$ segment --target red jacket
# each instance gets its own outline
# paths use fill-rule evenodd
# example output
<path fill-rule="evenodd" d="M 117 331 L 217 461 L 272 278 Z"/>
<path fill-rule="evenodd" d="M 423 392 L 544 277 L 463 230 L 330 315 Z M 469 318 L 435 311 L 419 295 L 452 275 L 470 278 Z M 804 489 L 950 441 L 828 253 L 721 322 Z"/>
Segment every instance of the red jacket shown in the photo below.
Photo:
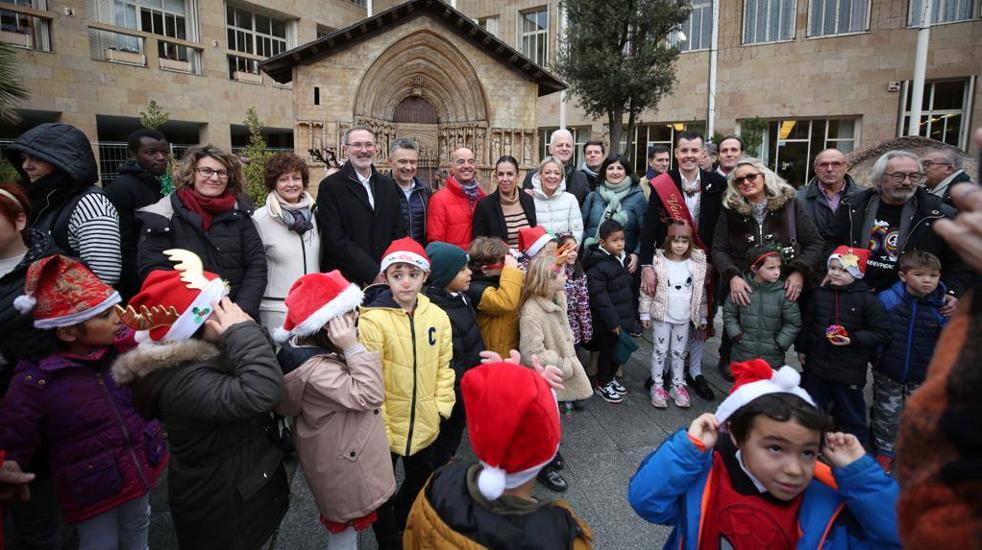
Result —
<path fill-rule="evenodd" d="M 470 244 L 473 218 L 478 201 L 485 196 L 484 191 L 478 186 L 478 197 L 472 202 L 465 194 L 462 188 L 452 175 L 447 178 L 447 186 L 433 195 L 430 199 L 427 218 L 427 242 L 441 241 L 456 245 L 466 250 Z"/>

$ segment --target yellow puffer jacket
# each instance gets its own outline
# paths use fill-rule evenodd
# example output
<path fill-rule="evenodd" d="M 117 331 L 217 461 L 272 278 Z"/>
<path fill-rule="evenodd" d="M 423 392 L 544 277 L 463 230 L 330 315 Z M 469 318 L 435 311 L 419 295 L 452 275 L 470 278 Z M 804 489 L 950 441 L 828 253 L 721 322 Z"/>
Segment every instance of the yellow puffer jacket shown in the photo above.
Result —
<path fill-rule="evenodd" d="M 416 310 L 410 316 L 393 301 L 391 291 L 384 289 L 366 307 L 362 308 L 358 325 L 360 342 L 370 351 L 377 351 L 382 358 L 385 389 L 385 399 L 382 410 L 391 451 L 399 455 L 410 456 L 431 444 L 438 435 L 441 418 L 449 418 L 455 401 L 454 386 L 455 373 L 450 366 L 452 355 L 452 336 L 449 318 L 440 308 L 432 304 L 426 296 L 418 294 Z"/>
<path fill-rule="evenodd" d="M 487 350 L 494 351 L 506 359 L 511 349 L 519 349 L 519 302 L 525 275 L 519 268 L 506 267 L 502 270 L 497 287 L 492 283 L 479 280 L 472 282 L 471 289 L 468 293 L 475 305 L 479 328 Z"/>

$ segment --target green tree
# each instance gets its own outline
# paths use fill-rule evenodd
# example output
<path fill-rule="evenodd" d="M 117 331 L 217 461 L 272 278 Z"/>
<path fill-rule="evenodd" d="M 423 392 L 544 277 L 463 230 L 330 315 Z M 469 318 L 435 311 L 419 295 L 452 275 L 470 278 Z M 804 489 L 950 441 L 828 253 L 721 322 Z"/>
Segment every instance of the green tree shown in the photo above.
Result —
<path fill-rule="evenodd" d="M 139 111 L 141 126 L 148 129 L 158 129 L 169 120 L 170 114 L 160 108 L 155 100 L 151 100 L 148 105 L 145 111 Z"/>
<path fill-rule="evenodd" d="M 246 162 L 243 169 L 246 191 L 255 205 L 264 204 L 268 193 L 264 183 L 264 169 L 266 163 L 273 153 L 268 151 L 265 138 L 262 134 L 264 127 L 256 112 L 255 106 L 248 108 L 245 124 L 249 131 L 249 143 L 243 151 L 241 156 L 245 157 Z"/>
<path fill-rule="evenodd" d="M 16 49 L 6 44 L 0 42 L 0 122 L 14 124 L 20 122 L 20 116 L 13 107 L 16 103 L 29 97 L 28 90 L 19 82 L 16 65 Z"/>
<path fill-rule="evenodd" d="M 628 157 L 633 149 L 632 139 L 638 115 L 656 106 L 662 97 L 672 91 L 676 82 L 674 65 L 680 50 L 668 42 L 669 35 L 680 28 L 691 12 L 690 0 L 562 0 L 561 4 L 567 15 L 567 24 L 563 38 L 566 44 L 558 49 L 555 67 L 557 73 L 568 83 L 570 92 L 587 114 L 596 119 L 606 115 L 610 134 L 611 149 L 616 150 L 626 130 Z M 626 129 L 624 124 L 625 113 L 628 118 Z"/>
<path fill-rule="evenodd" d="M 746 120 L 741 123 L 741 137 L 744 142 L 745 151 L 746 155 L 761 159 L 763 151 L 761 149 L 764 133 L 767 129 L 767 122 L 757 117 Z"/>

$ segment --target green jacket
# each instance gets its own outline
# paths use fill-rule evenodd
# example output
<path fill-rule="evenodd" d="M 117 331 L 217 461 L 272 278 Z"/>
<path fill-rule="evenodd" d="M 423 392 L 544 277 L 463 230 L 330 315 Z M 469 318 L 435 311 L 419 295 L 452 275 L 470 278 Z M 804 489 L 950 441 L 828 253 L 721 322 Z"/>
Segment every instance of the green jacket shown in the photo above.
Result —
<path fill-rule="evenodd" d="M 757 283 L 750 274 L 743 276 L 753 290 L 750 305 L 745 307 L 736 305 L 728 296 L 724 306 L 724 330 L 734 340 L 731 357 L 734 362 L 744 361 L 753 358 L 765 359 L 773 368 L 778 368 L 784 364 L 785 353 L 794 341 L 802 326 L 801 317 L 798 305 L 785 299 L 784 281 L 763 284 Z"/>

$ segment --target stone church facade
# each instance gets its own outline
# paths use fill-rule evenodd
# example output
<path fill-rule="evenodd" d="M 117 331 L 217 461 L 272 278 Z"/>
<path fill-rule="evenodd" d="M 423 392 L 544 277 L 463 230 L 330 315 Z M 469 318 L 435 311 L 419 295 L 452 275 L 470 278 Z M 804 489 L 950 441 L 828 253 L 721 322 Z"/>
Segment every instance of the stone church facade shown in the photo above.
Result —
<path fill-rule="evenodd" d="M 417 0 L 400 4 L 375 16 L 266 61 L 262 69 L 280 83 L 292 82 L 295 120 L 295 149 L 309 154 L 314 182 L 324 170 L 323 158 L 340 151 L 341 135 L 353 125 L 365 125 L 375 130 L 379 149 L 376 166 L 383 168 L 388 156 L 388 145 L 398 137 L 416 140 L 420 151 L 420 176 L 425 182 L 449 164 L 452 151 L 465 146 L 475 151 L 480 182 L 491 189 L 493 163 L 503 154 L 513 155 L 520 163 L 520 169 L 530 169 L 538 162 L 536 142 L 537 97 L 561 90 L 564 86 L 558 79 L 439 0 Z"/>

